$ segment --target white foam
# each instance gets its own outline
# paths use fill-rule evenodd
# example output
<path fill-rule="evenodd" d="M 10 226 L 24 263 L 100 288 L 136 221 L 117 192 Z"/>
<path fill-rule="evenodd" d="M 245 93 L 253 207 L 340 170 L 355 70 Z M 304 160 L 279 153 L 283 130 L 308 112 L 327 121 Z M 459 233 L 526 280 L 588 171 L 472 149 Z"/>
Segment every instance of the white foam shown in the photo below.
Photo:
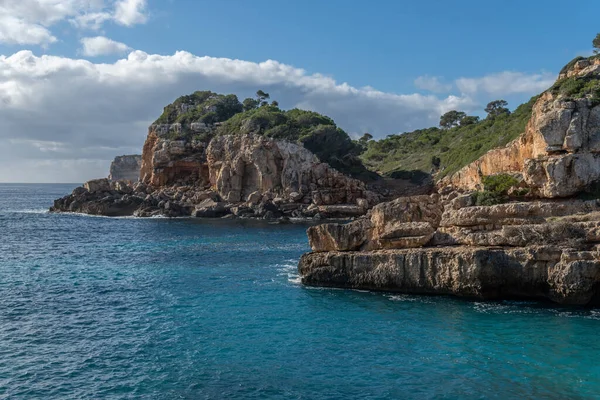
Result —
<path fill-rule="evenodd" d="M 44 208 L 40 208 L 38 209 L 28 209 L 14 210 L 8 209 L 10 210 L 6 210 L 6 212 L 11 213 L 32 214 L 45 214 L 49 213 L 48 209 Z"/>

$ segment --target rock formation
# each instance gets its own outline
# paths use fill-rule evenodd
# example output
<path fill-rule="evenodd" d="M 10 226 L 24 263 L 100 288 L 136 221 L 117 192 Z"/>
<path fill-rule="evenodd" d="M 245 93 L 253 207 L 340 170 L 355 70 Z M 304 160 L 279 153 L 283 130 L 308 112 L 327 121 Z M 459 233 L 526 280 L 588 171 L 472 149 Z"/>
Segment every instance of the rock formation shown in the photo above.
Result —
<path fill-rule="evenodd" d="M 347 224 L 326 224 L 308 228 L 308 235 L 313 252 L 304 255 L 300 260 L 299 269 L 303 284 L 427 294 L 447 294 L 480 299 L 518 298 L 545 298 L 562 304 L 595 305 L 600 299 L 600 204 L 598 200 L 587 201 L 540 201 L 502 204 L 493 206 L 470 206 L 466 197 L 446 198 L 433 195 L 402 198 L 375 206 L 367 215 Z"/>
<path fill-rule="evenodd" d="M 525 298 L 550 300 L 562 304 L 600 306 L 600 199 L 584 200 L 573 197 L 600 180 L 600 59 L 576 61 L 562 72 L 558 82 L 537 100 L 525 132 L 504 148 L 495 149 L 438 183 L 439 195 L 405 197 L 376 205 L 364 216 L 347 224 L 326 224 L 309 228 L 307 233 L 313 252 L 303 255 L 298 266 L 303 284 L 413 293 L 453 295 L 481 299 Z M 486 206 L 475 206 L 477 194 L 463 193 L 482 189 L 483 177 L 503 173 L 521 177 L 521 185 L 528 189 L 527 200 Z"/>
<path fill-rule="evenodd" d="M 442 180 L 438 186 L 450 186 L 456 189 L 470 190 L 481 189 L 482 176 L 503 173 L 518 173 L 531 190 L 531 195 L 544 198 L 569 197 L 585 189 L 592 183 L 600 180 L 600 100 L 597 91 L 600 86 L 600 59 L 595 58 L 590 60 L 580 60 L 560 75 L 555 86 L 542 94 L 534 105 L 533 114 L 523 134 L 505 147 L 488 152 L 479 159 L 463 168 L 455 174 Z M 575 87 L 580 84 L 581 88 L 570 93 L 564 88 Z"/>
<path fill-rule="evenodd" d="M 55 201 L 52 211 L 78 212 L 107 215 L 223 217 L 227 215 L 258 218 L 325 218 L 352 217 L 364 214 L 369 208 L 381 201 L 382 196 L 368 189 L 363 182 L 345 175 L 320 160 L 310 151 L 299 144 L 270 138 L 257 134 L 217 134 L 218 124 L 194 122 L 185 125 L 180 123 L 151 125 L 140 160 L 139 184 L 125 183 L 134 180 L 125 175 L 122 166 L 133 160 L 119 156 L 113 163 L 109 180 L 92 180 L 71 194 Z M 178 113 L 189 109 L 181 104 Z"/>
<path fill-rule="evenodd" d="M 111 164 L 108 179 L 114 181 L 125 180 L 123 181 L 137 182 L 140 177 L 140 171 L 142 159 L 141 155 L 124 155 L 115 157 Z"/>

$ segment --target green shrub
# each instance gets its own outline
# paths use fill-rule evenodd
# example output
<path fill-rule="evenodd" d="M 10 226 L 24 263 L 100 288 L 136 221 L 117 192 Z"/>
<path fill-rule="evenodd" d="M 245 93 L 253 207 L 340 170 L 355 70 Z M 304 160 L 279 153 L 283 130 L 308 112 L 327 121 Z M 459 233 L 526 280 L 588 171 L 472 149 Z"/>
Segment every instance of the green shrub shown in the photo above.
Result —
<path fill-rule="evenodd" d="M 483 176 L 482 182 L 484 186 L 484 190 L 499 194 L 500 195 L 507 195 L 510 189 L 517 186 L 519 182 L 516 178 L 510 175 L 506 174 L 496 174 L 496 175 Z"/>
<path fill-rule="evenodd" d="M 484 190 L 473 193 L 472 197 L 475 205 L 480 206 L 487 206 L 504 203 L 504 202 L 508 201 L 508 196 L 509 190 L 518 186 L 519 180 L 512 176 L 507 174 L 499 174 L 486 176 L 481 179 L 484 186 Z M 523 190 L 518 189 L 518 193 L 514 193 L 519 196 L 527 194 L 530 191 L 524 187 Z"/>
<path fill-rule="evenodd" d="M 505 197 L 493 192 L 485 191 L 479 191 L 475 192 L 471 195 L 474 203 L 477 206 L 489 206 L 503 203 L 507 200 Z"/>
<path fill-rule="evenodd" d="M 162 114 L 154 123 L 157 124 L 166 124 L 181 123 L 184 133 L 189 128 L 189 124 L 196 122 L 203 122 L 208 124 L 212 124 L 225 121 L 243 110 L 243 106 L 239 101 L 236 95 L 231 94 L 225 95 L 214 93 L 210 91 L 198 91 L 188 95 L 179 97 L 171 104 L 165 107 Z"/>

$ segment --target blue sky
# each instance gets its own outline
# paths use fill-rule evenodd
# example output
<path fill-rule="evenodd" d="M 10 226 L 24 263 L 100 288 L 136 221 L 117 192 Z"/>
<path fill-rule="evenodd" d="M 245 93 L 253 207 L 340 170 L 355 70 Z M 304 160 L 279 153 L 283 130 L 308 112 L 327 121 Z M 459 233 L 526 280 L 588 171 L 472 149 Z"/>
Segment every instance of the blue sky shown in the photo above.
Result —
<path fill-rule="evenodd" d="M 5 110 L 0 111 L 1 136 L 7 144 L 0 152 L 0 181 L 76 181 L 104 175 L 112 156 L 140 151 L 148 124 L 159 115 L 162 107 L 181 94 L 206 89 L 237 93 L 242 98 L 261 88 L 268 90 L 285 108 L 300 106 L 328 114 L 353 136 L 368 131 L 379 137 L 436 124 L 440 114 L 454 108 L 481 115 L 486 102 L 499 98 L 508 99 L 511 109 L 551 85 L 561 67 L 577 55 L 590 55 L 592 38 L 597 34 L 600 2 L 582 0 L 572 7 L 561 1 L 507 1 L 492 3 L 477 1 L 367 1 L 183 0 L 9 0 L 0 7 L 0 87 Z M 15 175 L 14 163 L 20 164 L 19 173 Z"/>

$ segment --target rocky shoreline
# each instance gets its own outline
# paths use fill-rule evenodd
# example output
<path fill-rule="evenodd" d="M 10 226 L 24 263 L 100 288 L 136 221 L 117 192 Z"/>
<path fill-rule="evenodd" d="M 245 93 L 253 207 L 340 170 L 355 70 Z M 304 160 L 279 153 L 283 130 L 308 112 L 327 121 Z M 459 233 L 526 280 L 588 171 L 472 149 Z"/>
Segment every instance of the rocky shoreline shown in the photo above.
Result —
<path fill-rule="evenodd" d="M 140 182 L 111 181 L 107 179 L 98 179 L 86 182 L 83 186 L 75 188 L 72 193 L 54 201 L 51 212 L 71 212 L 107 216 L 124 216 L 147 217 L 163 216 L 168 217 L 225 218 L 249 218 L 284 221 L 292 219 L 300 219 L 316 221 L 324 219 L 346 219 L 364 214 L 367 210 L 358 205 L 341 204 L 337 205 L 319 205 L 301 203 L 275 196 L 273 193 L 252 193 L 245 202 L 227 202 L 216 191 L 187 185 L 158 188 L 154 188 Z"/>
<path fill-rule="evenodd" d="M 313 252 L 304 255 L 299 262 L 299 271 L 303 285 L 339 287 L 418 294 L 438 294 L 488 300 L 509 298 L 546 299 L 562 304 L 579 305 L 600 305 L 600 201 L 544 201 L 508 203 L 493 206 L 452 208 L 466 202 L 467 195 L 446 203 L 446 209 L 438 195 L 432 195 L 427 203 L 421 198 L 402 198 L 376 206 L 367 215 L 347 224 L 325 224 L 308 228 L 308 235 Z"/>
<path fill-rule="evenodd" d="M 51 211 L 113 216 L 227 218 L 260 219 L 275 221 L 341 219 L 352 221 L 311 226 L 307 232 L 312 252 L 302 256 L 298 266 L 302 282 L 307 285 L 457 296 L 481 299 L 525 298 L 549 300 L 563 305 L 600 306 L 600 92 L 591 83 L 600 82 L 600 58 L 572 62 L 554 86 L 537 98 L 524 133 L 504 147 L 495 149 L 438 182 L 437 187 L 406 185 L 381 179 L 374 186 L 337 170 L 331 165 L 360 167 L 350 150 L 341 158 L 323 152 L 332 164 L 324 162 L 298 140 L 294 142 L 259 134 L 269 128 L 271 133 L 292 136 L 294 129 L 312 129 L 310 147 L 318 153 L 337 140 L 350 149 L 353 145 L 348 136 L 331 125 L 318 124 L 332 121 L 306 112 L 296 121 L 274 106 L 264 106 L 264 114 L 286 119 L 286 124 L 271 127 L 267 120 L 247 118 L 223 134 L 221 122 L 207 123 L 188 119 L 217 111 L 220 97 L 208 91 L 177 99 L 149 129 L 142 155 L 120 157 L 111 168 L 111 177 L 140 177 L 128 180 L 96 179 L 76 188 L 73 193 L 55 201 Z M 193 98 L 209 98 L 208 102 L 194 103 Z"/>

